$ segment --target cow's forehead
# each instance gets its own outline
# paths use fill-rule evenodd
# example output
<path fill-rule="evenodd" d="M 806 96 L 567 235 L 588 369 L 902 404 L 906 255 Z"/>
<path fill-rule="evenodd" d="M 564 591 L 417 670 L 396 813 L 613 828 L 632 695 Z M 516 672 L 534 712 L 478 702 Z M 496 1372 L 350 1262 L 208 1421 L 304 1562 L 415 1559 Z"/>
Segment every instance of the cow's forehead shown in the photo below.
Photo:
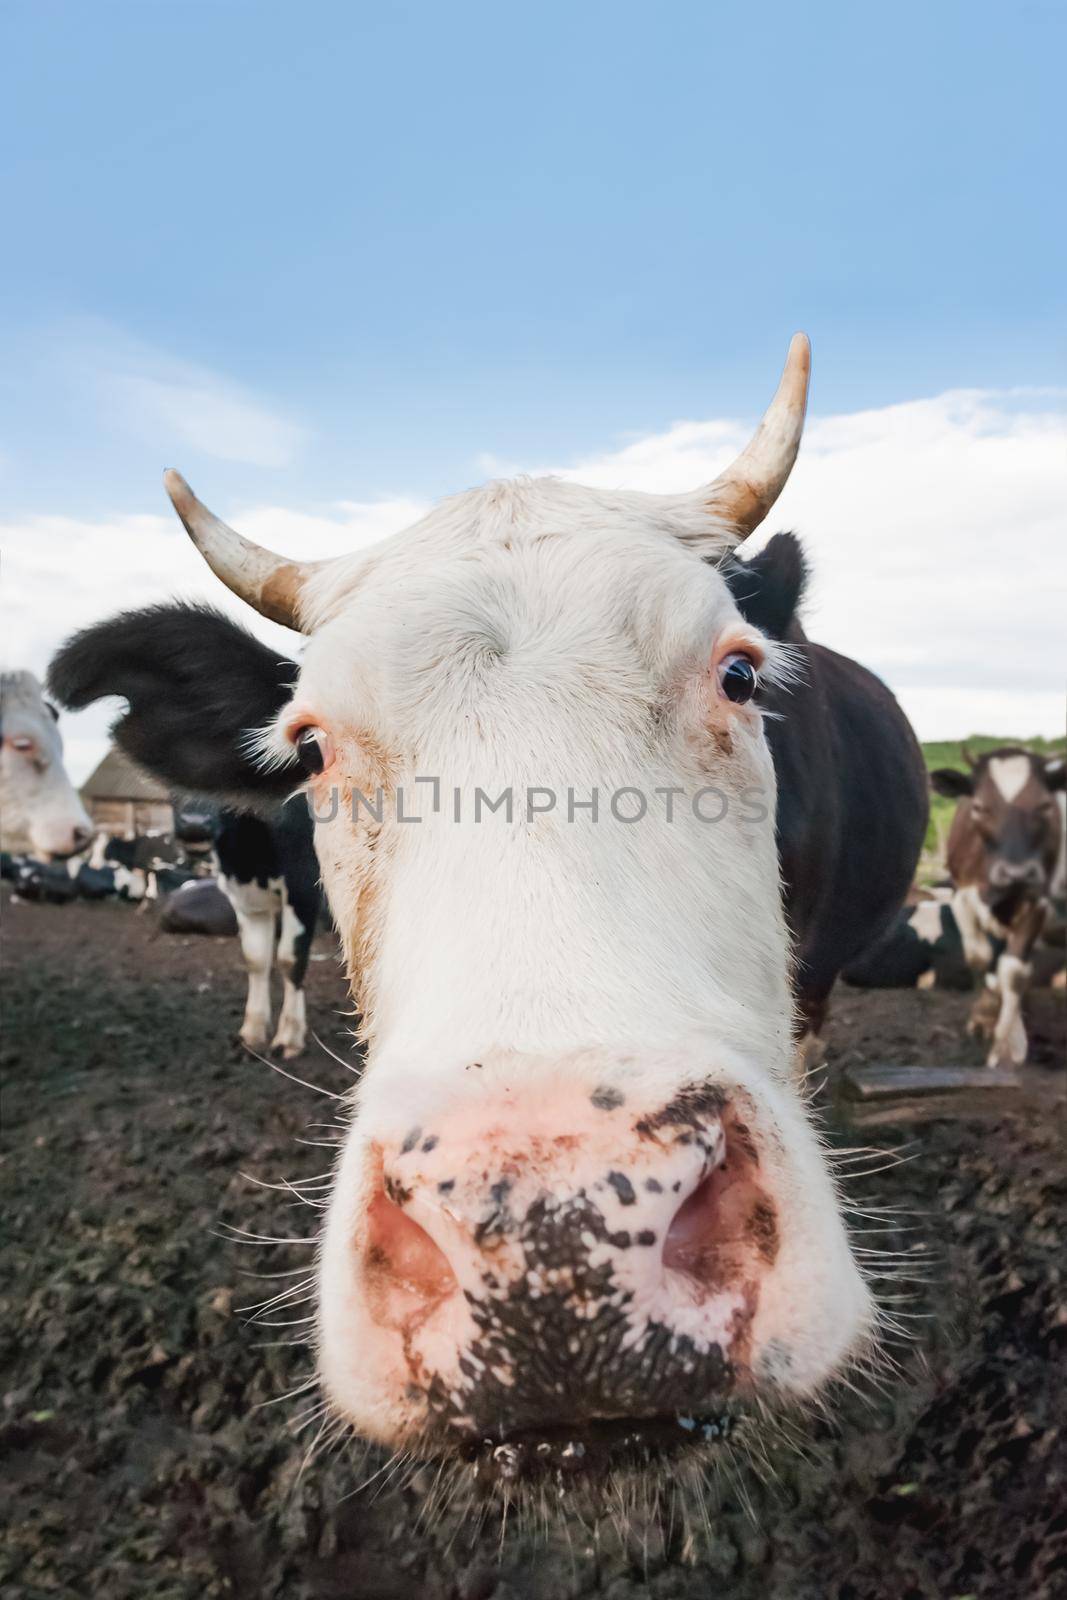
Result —
<path fill-rule="evenodd" d="M 61 748 L 61 739 L 55 719 L 48 708 L 37 680 L 30 672 L 16 671 L 0 675 L 0 712 L 5 730 L 9 733 L 20 731 L 32 732 L 38 739 L 58 752 Z"/>
<path fill-rule="evenodd" d="M 977 788 L 985 800 L 1010 806 L 1033 806 L 1047 798 L 1048 787 L 1042 762 L 1027 751 L 1008 749 L 994 752 L 985 758 Z"/>
<path fill-rule="evenodd" d="M 710 633 L 740 619 L 725 581 L 696 544 L 685 542 L 691 531 L 691 508 L 653 496 L 599 493 L 549 479 L 491 485 L 444 503 L 420 523 L 368 553 L 334 565 L 311 581 L 307 602 L 312 636 L 305 658 L 305 676 L 314 677 L 345 658 L 359 658 L 369 674 L 388 671 L 391 677 L 435 666 L 457 672 L 479 659 L 535 657 L 546 667 L 578 669 L 595 661 L 621 666 L 627 659 L 655 679 L 692 651 L 705 647 Z"/>

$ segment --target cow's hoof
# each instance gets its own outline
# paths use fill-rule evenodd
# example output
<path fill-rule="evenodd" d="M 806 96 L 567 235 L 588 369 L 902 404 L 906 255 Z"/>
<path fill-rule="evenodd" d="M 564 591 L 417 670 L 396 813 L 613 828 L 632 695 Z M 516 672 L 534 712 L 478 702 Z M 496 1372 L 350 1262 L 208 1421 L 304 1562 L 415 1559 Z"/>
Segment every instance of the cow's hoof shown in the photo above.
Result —
<path fill-rule="evenodd" d="M 1014 1075 L 1025 1063 L 1025 1053 L 1021 1056 L 1016 1056 L 1009 1052 L 992 1051 L 987 1058 L 986 1065 L 990 1070 Z"/>
<path fill-rule="evenodd" d="M 304 1053 L 305 1041 L 301 1038 L 283 1036 L 279 1031 L 271 1043 L 271 1054 L 280 1054 L 281 1058 L 286 1061 L 297 1059 Z"/>
<path fill-rule="evenodd" d="M 827 1045 L 824 1039 L 812 1031 L 807 1031 L 794 1046 L 794 1066 L 798 1077 L 804 1079 L 823 1065 L 827 1054 Z"/>

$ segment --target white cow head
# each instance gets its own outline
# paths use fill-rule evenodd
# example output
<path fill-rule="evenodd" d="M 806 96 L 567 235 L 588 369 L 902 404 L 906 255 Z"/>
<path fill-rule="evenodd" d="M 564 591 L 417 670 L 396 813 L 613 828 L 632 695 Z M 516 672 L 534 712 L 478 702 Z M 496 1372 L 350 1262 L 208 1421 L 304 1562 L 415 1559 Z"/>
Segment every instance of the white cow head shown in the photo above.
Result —
<path fill-rule="evenodd" d="M 29 671 L 13 671 L 0 674 L 0 723 L 3 732 L 0 753 L 0 820 L 5 848 L 32 851 L 40 857 L 68 856 L 86 847 L 91 837 L 91 822 L 64 769 L 61 740 L 53 707 L 44 700 L 38 680 Z"/>

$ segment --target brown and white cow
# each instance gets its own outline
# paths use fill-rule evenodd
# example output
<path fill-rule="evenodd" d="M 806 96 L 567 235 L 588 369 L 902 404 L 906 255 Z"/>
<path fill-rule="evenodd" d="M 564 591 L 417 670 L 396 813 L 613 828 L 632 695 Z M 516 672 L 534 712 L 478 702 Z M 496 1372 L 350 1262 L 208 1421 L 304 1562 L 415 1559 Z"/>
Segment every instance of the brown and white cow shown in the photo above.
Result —
<path fill-rule="evenodd" d="M 0 833 L 5 851 L 29 852 L 45 860 L 73 855 L 86 847 L 92 836 L 92 823 L 64 768 L 62 746 L 55 709 L 44 699 L 39 681 L 31 672 L 22 670 L 0 673 Z"/>
<path fill-rule="evenodd" d="M 985 978 L 985 989 L 971 1017 L 970 1030 L 990 1036 L 989 1066 L 1014 1067 L 1025 1063 L 1028 1043 L 1023 1015 L 1023 999 L 1032 975 L 1031 955 L 1049 917 L 1052 888 L 1064 838 L 1060 793 L 1065 784 L 1064 758 L 1049 759 L 1017 746 L 1007 746 L 974 758 L 965 750 L 969 770 L 939 769 L 930 774 L 935 792 L 958 800 L 947 843 L 947 868 L 958 891 L 952 902 L 969 966 Z"/>
<path fill-rule="evenodd" d="M 777 395 L 747 451 L 710 486 L 675 496 L 596 491 L 549 479 L 498 483 L 451 498 L 406 533 L 327 563 L 284 559 L 252 544 L 210 514 L 176 473 L 165 480 L 181 520 L 218 577 L 258 610 L 308 636 L 299 668 L 204 608 L 169 606 L 114 619 L 69 642 L 53 664 L 51 685 L 68 705 L 115 693 L 129 702 L 115 735 L 134 757 L 181 787 L 255 805 L 285 799 L 303 781 L 314 807 L 318 860 L 362 1016 L 367 1055 L 326 1221 L 319 1280 L 318 1363 L 333 1406 L 365 1434 L 410 1449 L 487 1452 L 507 1470 L 559 1464 L 559 1451 L 628 1460 L 636 1442 L 717 1437 L 724 1409 L 743 1396 L 810 1397 L 867 1347 L 877 1322 L 795 1068 L 791 952 L 782 903 L 778 843 L 805 929 L 842 927 L 833 902 L 847 901 L 853 930 L 830 958 L 801 944 L 815 1003 L 904 897 L 925 825 L 926 785 L 912 735 L 887 691 L 860 668 L 787 632 L 801 581 L 788 541 L 768 567 L 725 562 L 775 502 L 797 455 L 806 401 L 809 345 L 797 335 Z M 762 689 L 795 677 L 798 662 L 811 669 L 800 746 L 783 747 L 793 813 L 776 841 L 775 769 L 764 726 Z"/>

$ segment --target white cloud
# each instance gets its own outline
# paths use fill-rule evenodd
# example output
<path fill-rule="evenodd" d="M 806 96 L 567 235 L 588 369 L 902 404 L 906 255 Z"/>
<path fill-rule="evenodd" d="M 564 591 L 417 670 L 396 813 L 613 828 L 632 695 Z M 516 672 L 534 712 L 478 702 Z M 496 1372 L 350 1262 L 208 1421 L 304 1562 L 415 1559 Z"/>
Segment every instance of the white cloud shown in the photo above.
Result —
<path fill-rule="evenodd" d="M 1067 486 L 1067 395 L 966 391 L 860 413 L 812 418 L 797 467 L 757 544 L 776 528 L 793 527 L 803 538 L 813 570 L 806 619 L 811 636 L 870 665 L 894 687 L 922 738 L 955 737 L 978 731 L 1020 736 L 1063 731 L 1063 511 Z M 5 555 L 4 599 L 9 661 L 41 672 L 54 649 L 70 632 L 118 609 L 178 596 L 211 600 L 290 653 L 299 646 L 296 637 L 255 617 L 212 578 L 172 517 L 146 516 L 94 522 L 40 515 L 0 529 Z M 562 475 L 590 484 L 670 491 L 698 485 L 714 476 L 746 442 L 751 424 L 719 420 L 685 423 L 563 468 Z M 300 557 L 328 556 L 365 545 L 416 520 L 426 507 L 412 498 L 397 498 L 375 503 L 344 502 L 309 511 L 263 506 L 220 508 L 242 531 L 272 547 Z M 63 719 L 72 770 L 80 779 L 100 754 L 107 716 L 93 711 Z"/>
<path fill-rule="evenodd" d="M 177 598 L 210 602 L 289 656 L 299 653 L 300 636 L 257 616 L 212 576 L 173 515 L 144 515 L 94 521 L 44 515 L 0 525 L 0 548 L 3 552 L 3 626 L 6 664 L 27 668 L 42 677 L 57 646 L 76 631 L 119 611 Z M 399 499 L 372 503 L 343 502 L 317 513 L 255 507 L 235 511 L 231 520 L 251 537 L 291 555 L 310 558 L 334 556 L 374 542 L 416 520 L 427 508 L 416 501 Z M 80 783 L 105 751 L 108 727 L 119 707 L 113 703 L 62 717 L 68 771 Z"/>
<path fill-rule="evenodd" d="M 871 666 L 896 691 L 922 738 L 946 738 L 979 731 L 1016 736 L 1063 733 L 1066 654 L 1063 640 L 1064 516 L 1067 499 L 1067 393 L 955 391 L 933 398 L 850 414 L 811 418 L 789 485 L 752 544 L 758 546 L 778 528 L 800 533 L 813 571 L 804 619 L 810 636 Z M 564 475 L 581 482 L 665 492 L 698 485 L 717 475 L 748 439 L 748 425 L 688 422 L 567 468 Z"/>
<path fill-rule="evenodd" d="M 62 327 L 50 345 L 59 375 L 83 394 L 117 427 L 136 438 L 171 449 L 181 444 L 212 458 L 267 468 L 285 467 L 295 459 L 305 438 L 305 429 L 226 376 L 133 338 L 106 322 L 83 320 Z"/>

